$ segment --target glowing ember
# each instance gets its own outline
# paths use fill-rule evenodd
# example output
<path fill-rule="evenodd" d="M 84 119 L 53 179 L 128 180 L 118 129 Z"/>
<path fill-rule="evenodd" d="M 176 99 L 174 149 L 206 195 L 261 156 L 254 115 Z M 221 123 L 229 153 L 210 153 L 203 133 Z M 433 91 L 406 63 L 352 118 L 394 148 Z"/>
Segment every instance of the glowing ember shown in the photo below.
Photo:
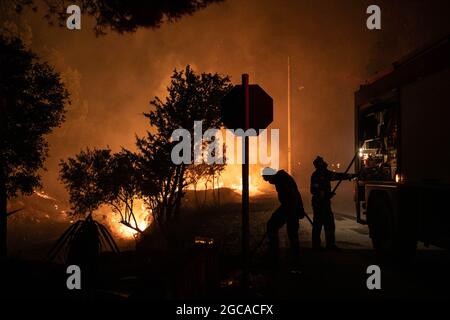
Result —
<path fill-rule="evenodd" d="M 56 201 L 56 199 L 48 195 L 43 191 L 34 191 L 34 195 L 35 194 L 39 197 L 45 199 L 52 200 Z"/>
<path fill-rule="evenodd" d="M 194 243 L 198 245 L 206 245 L 210 246 L 214 244 L 214 239 L 205 237 L 201 237 L 197 236 L 194 239 Z"/>

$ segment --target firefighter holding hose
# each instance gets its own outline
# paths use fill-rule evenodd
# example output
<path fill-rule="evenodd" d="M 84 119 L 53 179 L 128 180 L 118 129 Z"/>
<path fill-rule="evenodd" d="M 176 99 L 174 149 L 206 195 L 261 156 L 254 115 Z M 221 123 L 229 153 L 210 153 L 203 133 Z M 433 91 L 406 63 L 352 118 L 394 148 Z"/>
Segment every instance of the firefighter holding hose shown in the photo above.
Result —
<path fill-rule="evenodd" d="M 326 242 L 326 249 L 331 250 L 340 250 L 335 243 L 335 227 L 334 216 L 331 207 L 331 199 L 334 195 L 334 193 L 331 189 L 331 181 L 340 180 L 350 180 L 357 176 L 353 174 L 333 172 L 327 169 L 328 164 L 324 160 L 322 157 L 318 156 L 313 162 L 316 169 L 311 176 L 311 183 L 310 190 L 312 195 L 313 219 L 312 242 L 313 249 L 318 250 L 324 250 L 321 246 L 321 231 L 324 226 Z"/>

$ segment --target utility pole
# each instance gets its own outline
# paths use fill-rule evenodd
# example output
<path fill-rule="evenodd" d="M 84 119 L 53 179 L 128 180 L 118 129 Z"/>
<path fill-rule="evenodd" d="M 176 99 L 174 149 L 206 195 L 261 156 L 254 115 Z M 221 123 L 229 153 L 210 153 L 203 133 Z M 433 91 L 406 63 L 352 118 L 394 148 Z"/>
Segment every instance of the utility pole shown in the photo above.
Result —
<path fill-rule="evenodd" d="M 7 255 L 7 203 L 8 199 L 7 197 L 6 174 L 6 160 L 3 154 L 0 154 L 0 259 L 6 259 Z M 8 128 L 8 120 L 6 99 L 2 96 L 0 99 L 0 130 L 2 134 L 8 135 L 7 126 Z M 6 138 L 4 139 L 0 139 L 0 150 L 3 152 L 6 143 Z"/>
<path fill-rule="evenodd" d="M 292 175 L 291 158 L 291 85 L 290 80 L 291 82 L 290 69 L 290 58 L 288 55 L 287 74 L 287 78 L 288 76 L 287 83 L 287 104 L 288 130 L 288 160 L 288 173 Z"/>
<path fill-rule="evenodd" d="M 243 141 L 243 154 L 242 175 L 242 238 L 243 260 L 243 286 L 246 291 L 249 287 L 249 231 L 250 233 L 249 226 L 249 139 L 247 135 L 245 135 Z M 250 103 L 249 82 L 249 78 L 248 74 L 242 74 L 242 85 L 244 92 L 245 119 L 244 130 L 245 131 L 250 128 Z"/>

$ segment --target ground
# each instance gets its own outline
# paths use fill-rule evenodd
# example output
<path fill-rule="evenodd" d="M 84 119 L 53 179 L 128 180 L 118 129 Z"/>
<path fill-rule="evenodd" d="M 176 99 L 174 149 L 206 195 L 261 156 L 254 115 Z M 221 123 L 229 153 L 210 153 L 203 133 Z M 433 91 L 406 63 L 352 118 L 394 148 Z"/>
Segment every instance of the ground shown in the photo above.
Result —
<path fill-rule="evenodd" d="M 177 247 L 168 251 L 157 232 L 142 240 L 137 251 L 129 250 L 116 255 L 105 253 L 102 257 L 89 298 L 130 299 L 214 298 L 224 300 L 240 297 L 255 298 L 270 298 L 294 300 L 309 299 L 351 299 L 355 300 L 376 299 L 448 299 L 450 256 L 447 251 L 420 246 L 413 262 L 402 266 L 381 265 L 381 290 L 368 290 L 366 284 L 368 276 L 366 270 L 369 265 L 379 264 L 372 250 L 366 226 L 357 224 L 352 214 L 336 212 L 336 240 L 341 252 L 317 252 L 311 250 L 311 226 L 306 218 L 301 220 L 300 227 L 301 259 L 299 267 L 292 268 L 287 258 L 288 241 L 285 229 L 280 230 L 280 243 L 282 255 L 281 267 L 275 272 L 267 266 L 265 258 L 266 242 L 256 249 L 264 234 L 266 222 L 277 205 L 276 194 L 269 193 L 252 196 L 251 205 L 251 241 L 252 255 L 250 263 L 251 289 L 245 292 L 240 287 L 241 272 L 240 243 L 241 225 L 240 196 L 226 189 L 222 194 L 220 206 L 212 204 L 196 207 L 186 208 L 175 229 Z M 80 298 L 80 293 L 68 292 L 65 286 L 65 265 L 33 260 L 11 259 L 6 263 L 7 285 L 4 290 L 8 290 L 11 297 Z M 205 247 L 193 245 L 195 237 L 212 238 L 215 245 Z"/>

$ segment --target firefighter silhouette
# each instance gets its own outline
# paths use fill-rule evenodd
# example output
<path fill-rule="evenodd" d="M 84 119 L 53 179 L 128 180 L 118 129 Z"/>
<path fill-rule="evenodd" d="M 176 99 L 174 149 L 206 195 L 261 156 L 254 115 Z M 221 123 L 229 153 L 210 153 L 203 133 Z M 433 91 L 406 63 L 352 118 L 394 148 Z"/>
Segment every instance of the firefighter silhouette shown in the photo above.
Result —
<path fill-rule="evenodd" d="M 279 208 L 276 209 L 267 223 L 267 234 L 269 242 L 269 256 L 272 262 L 276 263 L 278 261 L 279 245 L 278 230 L 286 224 L 290 246 L 291 256 L 293 259 L 297 259 L 299 255 L 299 241 L 298 237 L 299 219 L 303 218 L 305 215 L 302 199 L 295 180 L 286 172 L 282 170 L 277 171 L 271 168 L 264 168 L 262 174 L 264 180 L 275 185 L 280 204 Z"/>
<path fill-rule="evenodd" d="M 334 195 L 331 190 L 331 181 L 339 180 L 352 179 L 353 175 L 351 174 L 334 172 L 327 169 L 328 164 L 324 160 L 322 157 L 318 156 L 313 162 L 316 169 L 311 176 L 311 182 L 310 189 L 312 196 L 313 218 L 312 241 L 313 249 L 321 250 L 321 234 L 322 228 L 324 226 L 326 242 L 326 248 L 332 250 L 339 250 L 335 243 L 335 228 L 334 215 L 331 208 L 331 199 Z"/>

